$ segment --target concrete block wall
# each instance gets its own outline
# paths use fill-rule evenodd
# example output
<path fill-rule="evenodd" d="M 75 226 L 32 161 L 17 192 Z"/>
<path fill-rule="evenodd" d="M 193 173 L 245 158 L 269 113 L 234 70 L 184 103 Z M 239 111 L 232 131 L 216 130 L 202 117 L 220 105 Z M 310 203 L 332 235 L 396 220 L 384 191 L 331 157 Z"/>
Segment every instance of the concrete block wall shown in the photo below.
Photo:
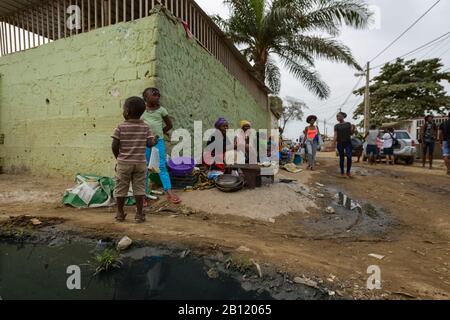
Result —
<path fill-rule="evenodd" d="M 111 152 L 111 134 L 116 125 L 122 121 L 122 103 L 128 96 L 140 95 L 145 87 L 158 86 L 163 94 L 162 102 L 174 119 L 175 128 L 192 129 L 194 120 L 201 120 L 210 126 L 219 115 L 229 118 L 232 126 L 237 126 L 239 119 L 244 118 L 254 122 L 256 127 L 266 127 L 268 115 L 251 96 L 226 70 L 220 63 L 193 40 L 187 39 L 184 30 L 163 12 L 156 11 L 148 17 L 131 22 L 114 25 L 60 40 L 32 49 L 0 58 L 0 133 L 4 141 L 0 141 L 0 155 L 4 171 L 70 178 L 79 172 L 113 176 L 115 162 Z"/>

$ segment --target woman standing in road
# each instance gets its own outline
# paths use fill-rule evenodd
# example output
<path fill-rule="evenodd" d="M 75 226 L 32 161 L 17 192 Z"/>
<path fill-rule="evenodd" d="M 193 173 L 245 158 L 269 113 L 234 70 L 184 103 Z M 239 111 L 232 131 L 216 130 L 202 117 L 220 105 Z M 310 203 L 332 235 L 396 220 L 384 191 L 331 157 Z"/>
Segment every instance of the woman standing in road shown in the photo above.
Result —
<path fill-rule="evenodd" d="M 309 115 L 306 122 L 310 125 L 306 127 L 304 131 L 304 142 L 306 146 L 307 150 L 308 164 L 308 169 L 313 171 L 315 168 L 316 154 L 319 142 L 319 134 L 320 136 L 319 128 L 315 124 L 317 120 L 317 116 L 313 115 Z"/>

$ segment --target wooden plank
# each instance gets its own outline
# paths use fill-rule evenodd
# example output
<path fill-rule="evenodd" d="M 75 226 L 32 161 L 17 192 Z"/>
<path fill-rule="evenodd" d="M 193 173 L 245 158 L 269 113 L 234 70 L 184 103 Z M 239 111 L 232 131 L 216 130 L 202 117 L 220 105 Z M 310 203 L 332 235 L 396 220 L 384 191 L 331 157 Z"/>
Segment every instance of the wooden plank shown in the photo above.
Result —
<path fill-rule="evenodd" d="M 85 0 L 81 0 L 81 32 L 84 33 L 85 31 L 85 19 L 84 8 L 84 4 Z"/>
<path fill-rule="evenodd" d="M 52 31 L 52 40 L 55 40 L 55 25 L 54 8 L 53 4 L 52 2 L 51 11 L 51 19 L 52 23 L 51 21 Z"/>
<path fill-rule="evenodd" d="M 131 21 L 134 21 L 134 2 L 136 1 L 132 0 L 131 1 Z"/>
<path fill-rule="evenodd" d="M 17 32 L 18 48 L 19 51 L 22 51 L 22 44 L 21 39 L 22 41 L 21 33 L 20 22 L 20 18 L 18 14 L 17 13 L 15 20 L 16 20 Z"/>
<path fill-rule="evenodd" d="M 125 0 L 123 0 L 123 22 L 126 22 L 127 20 L 126 15 L 127 1 Z"/>
<path fill-rule="evenodd" d="M 146 18 L 149 14 L 149 0 L 145 0 L 145 16 Z"/>
<path fill-rule="evenodd" d="M 63 16 L 62 15 L 63 19 L 64 33 L 64 38 L 68 37 L 67 36 L 67 27 L 66 22 L 67 24 L 66 13 L 66 2 L 67 1 L 63 0 L 63 12 L 62 10 Z"/>
<path fill-rule="evenodd" d="M 40 32 L 39 17 L 39 8 L 36 8 L 35 14 L 36 22 L 36 26 L 37 42 L 37 46 L 40 46 L 41 42 Z"/>
<path fill-rule="evenodd" d="M 68 13 L 67 12 L 68 7 L 70 5 L 70 0 L 69 1 L 68 6 L 66 6 L 65 7 L 65 14 L 66 12 L 68 16 L 66 17 L 68 18 L 64 20 L 66 25 L 68 21 L 67 19 L 72 18 L 71 17 L 71 12 L 70 14 Z M 69 33 L 69 37 L 71 37 L 73 33 L 73 22 L 71 19 L 70 24 Z"/>
<path fill-rule="evenodd" d="M 23 13 L 20 16 L 20 25 L 22 28 L 22 40 L 23 50 L 25 50 L 27 48 L 25 40 L 25 21 L 23 19 L 25 16 L 25 12 L 21 12 Z"/>
<path fill-rule="evenodd" d="M 32 43 L 32 47 L 35 47 L 35 37 L 34 20 L 34 12 L 35 11 L 31 10 L 31 35 Z"/>
<path fill-rule="evenodd" d="M 57 4 L 56 9 L 58 12 L 57 11 L 58 25 L 58 39 L 61 39 L 61 8 L 59 2 L 59 1 L 55 4 Z"/>
<path fill-rule="evenodd" d="M 3 57 L 4 53 L 4 43 L 3 26 L 3 19 L 4 18 L 0 17 L 0 52 Z"/>
<path fill-rule="evenodd" d="M 6 34 L 5 30 L 6 24 L 4 21 L 4 18 L 2 18 L 1 25 L 1 29 L 2 41 L 1 46 L 2 44 L 2 55 L 6 55 L 7 52 L 6 47 L 7 43 Z"/>
<path fill-rule="evenodd" d="M 95 29 L 99 28 L 98 27 L 98 7 L 97 9 L 98 5 L 97 0 L 94 0 L 94 7 L 95 23 Z"/>
<path fill-rule="evenodd" d="M 101 26 L 104 27 L 105 25 L 104 7 L 104 2 L 105 1 L 101 0 Z"/>
<path fill-rule="evenodd" d="M 142 3 L 143 5 L 142 0 L 139 0 L 139 18 L 142 18 L 143 17 L 142 12 L 143 14 L 142 9 Z"/>
<path fill-rule="evenodd" d="M 88 0 L 88 4 L 87 2 L 88 8 L 87 22 L 88 26 L 88 32 L 92 31 L 91 30 L 91 0 Z"/>
<path fill-rule="evenodd" d="M 108 0 L 108 25 L 111 25 L 111 14 L 112 16 L 111 7 L 111 0 Z"/>
<path fill-rule="evenodd" d="M 46 11 L 46 21 L 47 35 L 46 33 L 47 37 L 47 43 L 51 42 L 50 41 L 50 25 L 49 18 L 50 14 L 49 13 L 50 9 L 49 11 L 49 5 L 47 2 Z"/>
<path fill-rule="evenodd" d="M 115 0 L 115 6 L 116 10 L 115 8 L 116 13 L 115 11 L 116 15 L 116 18 L 115 22 L 116 24 L 119 23 L 119 1 L 121 0 Z"/>

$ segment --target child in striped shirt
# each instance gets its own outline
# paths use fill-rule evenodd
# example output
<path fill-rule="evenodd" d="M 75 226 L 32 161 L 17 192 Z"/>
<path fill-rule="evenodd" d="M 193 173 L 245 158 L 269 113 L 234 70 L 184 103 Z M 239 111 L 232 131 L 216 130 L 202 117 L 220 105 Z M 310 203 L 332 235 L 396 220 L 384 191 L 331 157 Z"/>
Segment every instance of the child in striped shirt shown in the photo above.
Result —
<path fill-rule="evenodd" d="M 114 131 L 113 135 L 112 150 L 114 155 L 117 160 L 116 169 L 116 185 L 114 193 L 117 203 L 117 208 L 116 221 L 123 222 L 126 217 L 124 210 L 125 203 L 131 182 L 137 207 L 135 221 L 139 223 L 145 222 L 145 215 L 143 211 L 144 200 L 146 193 L 145 187 L 147 166 L 146 165 L 146 148 L 151 147 L 155 144 L 154 137 L 149 126 L 140 119 L 146 108 L 144 100 L 138 97 L 131 97 L 125 101 L 123 109 L 123 115 L 125 119 Z"/>

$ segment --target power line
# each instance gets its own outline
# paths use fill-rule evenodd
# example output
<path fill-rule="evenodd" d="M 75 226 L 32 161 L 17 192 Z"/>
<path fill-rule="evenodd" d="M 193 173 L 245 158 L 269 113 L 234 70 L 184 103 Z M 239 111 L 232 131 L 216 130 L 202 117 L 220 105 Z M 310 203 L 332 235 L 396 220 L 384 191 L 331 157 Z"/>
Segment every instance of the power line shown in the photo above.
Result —
<path fill-rule="evenodd" d="M 418 52 L 426 48 L 429 48 L 431 44 L 435 45 L 437 41 L 441 40 L 441 41 L 445 40 L 450 37 L 450 31 L 430 41 L 423 45 L 422 45 L 415 49 L 407 53 L 397 57 L 393 59 L 383 63 L 371 68 L 371 70 L 381 67 L 388 63 L 395 61 L 400 58 L 404 58 L 405 57 Z M 441 39 L 444 38 L 445 36 L 445 39 Z"/>
<path fill-rule="evenodd" d="M 422 60 L 434 52 L 439 50 L 446 46 L 446 40 L 447 42 L 450 38 L 450 35 L 445 38 L 431 45 L 430 46 L 431 50 L 429 50 L 423 55 L 419 58 L 417 59 Z"/>
<path fill-rule="evenodd" d="M 448 48 L 437 58 L 440 59 L 450 51 L 450 48 Z"/>
<path fill-rule="evenodd" d="M 340 108 L 341 109 L 346 105 L 348 101 L 351 97 L 352 96 L 354 91 L 357 89 L 361 82 L 363 78 L 362 76 L 360 77 L 359 78 L 357 82 L 349 94 L 346 99 L 342 104 Z"/>
<path fill-rule="evenodd" d="M 423 14 L 416 20 L 414 21 L 412 25 L 411 25 L 403 32 L 396 38 L 385 48 L 371 60 L 369 61 L 372 62 L 380 56 L 390 48 L 399 40 L 410 30 L 421 20 L 438 4 L 439 4 L 441 0 L 438 0 Z"/>

